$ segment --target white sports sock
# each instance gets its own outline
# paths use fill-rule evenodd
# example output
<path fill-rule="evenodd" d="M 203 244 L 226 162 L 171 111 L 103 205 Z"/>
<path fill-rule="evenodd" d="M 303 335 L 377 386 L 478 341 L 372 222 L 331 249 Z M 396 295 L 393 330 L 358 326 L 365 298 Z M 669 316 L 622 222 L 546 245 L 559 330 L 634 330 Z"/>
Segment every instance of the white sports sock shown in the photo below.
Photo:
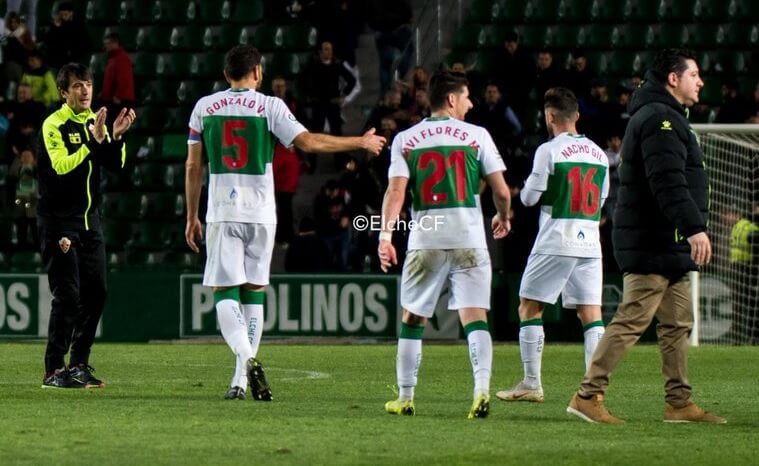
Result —
<path fill-rule="evenodd" d="M 417 382 L 418 370 L 420 366 L 422 355 L 422 339 L 415 339 L 399 338 L 398 343 L 396 365 L 397 383 L 399 390 L 399 398 L 402 400 L 410 400 L 414 399 L 414 392 Z"/>
<path fill-rule="evenodd" d="M 544 343 L 544 331 L 542 323 L 542 319 L 533 319 L 530 324 L 521 327 L 519 335 L 521 357 L 523 362 L 524 370 L 524 383 L 530 388 L 536 389 L 541 387 L 541 372 L 542 354 Z"/>
<path fill-rule="evenodd" d="M 248 338 L 253 354 L 256 358 L 262 337 L 264 322 L 264 308 L 263 304 L 243 304 L 242 306 L 245 318 L 247 329 Z"/>
<path fill-rule="evenodd" d="M 226 342 L 236 357 L 236 367 L 235 376 L 232 382 L 232 386 L 238 386 L 245 387 L 245 385 L 240 385 L 240 379 L 239 372 L 245 373 L 245 362 L 254 356 L 248 339 L 247 328 L 238 302 L 232 299 L 222 299 L 216 303 L 217 317 L 222 334 Z M 247 384 L 247 376 L 245 380 Z"/>
<path fill-rule="evenodd" d="M 475 330 L 470 332 L 467 336 L 470 360 L 472 366 L 474 382 L 474 396 L 481 394 L 489 394 L 492 363 L 492 339 L 488 330 Z"/>
<path fill-rule="evenodd" d="M 593 355 L 599 343 L 605 332 L 602 321 L 600 325 L 589 327 L 584 332 L 584 358 L 586 371 L 590 366 Z"/>

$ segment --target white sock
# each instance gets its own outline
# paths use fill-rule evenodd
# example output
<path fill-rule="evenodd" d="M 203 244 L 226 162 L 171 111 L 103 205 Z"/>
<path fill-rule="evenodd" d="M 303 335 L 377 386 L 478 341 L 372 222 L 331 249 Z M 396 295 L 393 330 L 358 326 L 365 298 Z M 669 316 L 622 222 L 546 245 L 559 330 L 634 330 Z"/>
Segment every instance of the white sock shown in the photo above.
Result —
<path fill-rule="evenodd" d="M 245 318 L 247 329 L 248 339 L 253 353 L 253 357 L 257 356 L 258 351 L 260 344 L 263 331 L 264 319 L 264 308 L 263 304 L 243 304 L 242 306 Z"/>
<path fill-rule="evenodd" d="M 531 319 L 533 320 L 522 322 L 519 335 L 521 357 L 523 362 L 524 370 L 524 383 L 530 388 L 536 389 L 541 387 L 541 372 L 542 354 L 544 343 L 544 331 L 542 323 L 542 319 Z M 528 326 L 523 324 L 529 322 Z"/>
<path fill-rule="evenodd" d="M 236 357 L 236 366 L 235 375 L 232 381 L 232 386 L 239 386 L 244 387 L 247 383 L 247 377 L 245 377 L 245 385 L 240 385 L 241 381 L 240 372 L 245 373 L 245 361 L 253 357 L 253 353 L 250 344 L 248 340 L 247 327 L 241 311 L 239 302 L 232 299 L 222 299 L 216 303 L 217 317 L 222 334 L 226 342 Z"/>
<path fill-rule="evenodd" d="M 399 390 L 399 398 L 403 400 L 410 400 L 414 399 L 414 392 L 417 382 L 417 378 L 422 356 L 422 339 L 409 339 L 401 338 L 398 342 L 397 357 L 396 364 L 397 382 Z"/>
<path fill-rule="evenodd" d="M 482 329 L 478 329 L 468 332 L 467 337 L 470 361 L 472 365 L 474 384 L 474 396 L 481 394 L 489 394 L 492 363 L 492 339 L 488 330 Z M 481 322 L 486 326 L 486 322 Z"/>
<path fill-rule="evenodd" d="M 584 358 L 586 371 L 590 366 L 593 355 L 599 343 L 605 332 L 605 328 L 602 321 L 597 321 L 587 325 L 594 325 L 590 327 L 585 326 L 584 337 Z"/>

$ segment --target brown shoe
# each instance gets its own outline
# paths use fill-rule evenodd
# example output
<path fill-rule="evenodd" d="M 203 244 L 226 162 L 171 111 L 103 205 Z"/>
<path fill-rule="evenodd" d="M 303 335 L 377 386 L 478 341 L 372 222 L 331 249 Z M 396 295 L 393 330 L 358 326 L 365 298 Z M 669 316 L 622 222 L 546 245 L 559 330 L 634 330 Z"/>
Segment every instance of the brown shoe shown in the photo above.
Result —
<path fill-rule="evenodd" d="M 726 419 L 708 412 L 696 405 L 693 401 L 689 401 L 687 405 L 681 408 L 676 408 L 665 402 L 664 422 L 673 423 L 684 423 L 697 422 L 721 424 L 727 423 Z"/>
<path fill-rule="evenodd" d="M 625 422 L 621 419 L 616 417 L 611 414 L 604 405 L 603 401 L 604 397 L 600 394 L 595 395 L 589 399 L 584 399 L 576 392 L 573 396 L 566 410 L 567 413 L 574 415 L 588 422 L 593 423 L 620 424 Z"/>

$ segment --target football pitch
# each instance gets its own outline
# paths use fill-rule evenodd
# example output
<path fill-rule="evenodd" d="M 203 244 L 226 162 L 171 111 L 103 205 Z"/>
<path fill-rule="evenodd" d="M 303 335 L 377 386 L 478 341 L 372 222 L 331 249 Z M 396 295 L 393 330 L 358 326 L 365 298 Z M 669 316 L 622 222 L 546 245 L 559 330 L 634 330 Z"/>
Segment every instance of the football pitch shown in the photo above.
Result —
<path fill-rule="evenodd" d="M 543 356 L 545 404 L 492 402 L 488 419 L 466 420 L 471 400 L 471 371 L 464 344 L 425 344 L 417 391 L 415 418 L 386 415 L 382 404 L 393 397 L 395 345 L 307 345 L 271 344 L 265 341 L 259 354 L 273 388 L 274 402 L 226 401 L 222 399 L 233 369 L 233 356 L 224 344 L 95 344 L 91 363 L 108 385 L 104 390 L 41 390 L 43 343 L 1 343 L 0 350 L 5 362 L 0 379 L 0 465 L 324 465 L 497 465 L 758 465 L 759 403 L 757 384 L 758 347 L 701 347 L 691 349 L 690 374 L 697 403 L 729 419 L 727 425 L 663 424 L 663 386 L 657 349 L 650 345 L 636 346 L 613 377 L 606 406 L 628 422 L 621 426 L 592 425 L 565 414 L 565 407 L 582 374 L 582 349 L 581 345 L 548 345 Z M 492 393 L 516 382 L 522 374 L 517 344 L 495 345 Z"/>

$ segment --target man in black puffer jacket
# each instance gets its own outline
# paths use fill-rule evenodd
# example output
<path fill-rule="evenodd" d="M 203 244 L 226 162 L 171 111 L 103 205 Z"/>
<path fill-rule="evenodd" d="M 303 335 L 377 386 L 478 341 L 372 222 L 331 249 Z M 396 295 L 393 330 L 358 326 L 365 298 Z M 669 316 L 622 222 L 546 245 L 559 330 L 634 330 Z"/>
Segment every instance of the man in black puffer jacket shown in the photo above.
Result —
<path fill-rule="evenodd" d="M 687 375 L 688 336 L 693 324 L 692 307 L 688 272 L 708 263 L 711 257 L 711 243 L 706 233 L 708 213 L 708 180 L 699 143 L 689 124 L 685 108 L 697 104 L 699 92 L 703 85 L 695 58 L 686 50 L 668 49 L 660 53 L 641 87 L 634 92 L 629 107 L 630 118 L 621 149 L 620 185 L 614 219 L 613 242 L 615 257 L 624 275 L 623 300 L 599 345 L 579 390 L 573 397 L 567 411 L 587 421 L 607 423 L 623 423 L 621 419 L 612 416 L 603 404 L 603 395 L 608 385 L 610 374 L 656 316 L 658 320 L 657 333 L 662 359 L 662 370 L 665 380 L 665 422 L 701 422 L 724 423 L 726 419 L 706 412 L 692 401 Z"/>

